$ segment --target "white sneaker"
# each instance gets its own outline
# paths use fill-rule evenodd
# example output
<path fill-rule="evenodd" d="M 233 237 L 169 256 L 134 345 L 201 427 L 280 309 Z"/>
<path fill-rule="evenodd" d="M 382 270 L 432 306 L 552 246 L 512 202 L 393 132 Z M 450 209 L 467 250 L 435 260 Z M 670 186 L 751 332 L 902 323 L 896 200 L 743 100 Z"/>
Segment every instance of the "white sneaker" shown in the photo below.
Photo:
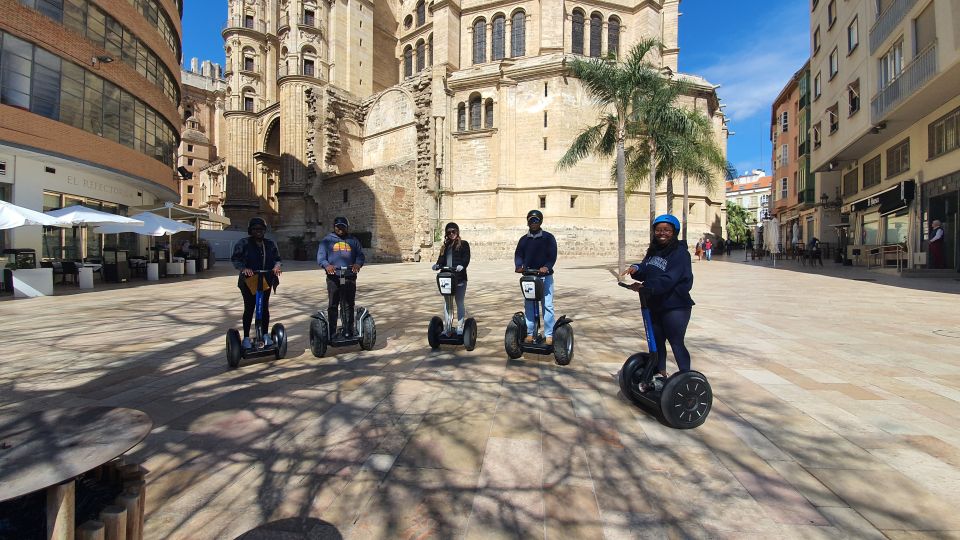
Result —
<path fill-rule="evenodd" d="M 267 347 L 274 345 L 270 335 L 271 334 L 265 334 L 263 337 L 264 346 Z"/>
<path fill-rule="evenodd" d="M 252 343 L 250 338 L 249 337 L 245 337 L 242 341 L 242 346 L 244 349 L 248 349 L 252 348 Z"/>
<path fill-rule="evenodd" d="M 456 330 L 456 334 L 459 335 L 463 335 L 464 324 L 464 320 L 460 320 L 457 325 Z"/>

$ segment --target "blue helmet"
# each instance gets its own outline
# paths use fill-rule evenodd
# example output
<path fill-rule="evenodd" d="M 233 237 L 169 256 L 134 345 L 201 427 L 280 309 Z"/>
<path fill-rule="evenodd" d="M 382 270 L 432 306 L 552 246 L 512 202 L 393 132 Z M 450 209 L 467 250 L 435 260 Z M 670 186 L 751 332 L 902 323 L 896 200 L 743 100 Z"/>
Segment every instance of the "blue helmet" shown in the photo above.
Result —
<path fill-rule="evenodd" d="M 651 228 L 655 227 L 658 223 L 668 223 L 672 225 L 674 229 L 675 234 L 679 232 L 681 228 L 680 221 L 674 216 L 669 214 L 665 214 L 659 216 L 655 218 L 651 226 Z"/>

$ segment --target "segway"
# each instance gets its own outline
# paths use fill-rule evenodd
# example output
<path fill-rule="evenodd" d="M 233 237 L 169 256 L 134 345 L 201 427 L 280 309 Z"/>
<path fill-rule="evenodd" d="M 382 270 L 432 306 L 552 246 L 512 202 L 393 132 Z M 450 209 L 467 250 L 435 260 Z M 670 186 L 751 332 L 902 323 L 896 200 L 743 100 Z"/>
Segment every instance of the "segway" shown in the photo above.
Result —
<path fill-rule="evenodd" d="M 367 309 L 361 306 L 356 308 L 353 328 L 347 329 L 349 312 L 345 302 L 340 302 L 339 315 L 340 323 L 335 334 L 330 335 L 330 329 L 326 310 L 321 310 L 311 316 L 312 318 L 309 335 L 312 354 L 319 358 L 325 355 L 328 347 L 343 347 L 359 345 L 362 350 L 370 350 L 374 347 L 376 340 L 376 327 L 373 317 Z M 334 275 L 340 282 L 341 286 L 345 284 L 347 279 L 355 279 L 356 275 L 351 268 L 344 266 L 335 268 Z"/>
<path fill-rule="evenodd" d="M 510 359 L 519 358 L 525 352 L 546 355 L 553 354 L 557 365 L 567 365 L 572 361 L 574 354 L 574 334 L 571 324 L 572 320 L 563 315 L 554 323 L 553 334 L 554 343 L 550 345 L 545 342 L 545 336 L 540 333 L 540 317 L 541 307 L 544 297 L 544 276 L 537 271 L 524 269 L 520 282 L 521 290 L 525 300 L 535 302 L 536 306 L 535 326 L 533 335 L 534 339 L 532 343 L 526 343 L 527 330 L 524 312 L 516 312 L 506 327 L 505 338 L 505 350 Z"/>
<path fill-rule="evenodd" d="M 678 429 L 690 429 L 700 426 L 706 419 L 712 407 L 712 389 L 706 377 L 701 373 L 695 371 L 677 372 L 662 381 L 654 380 L 658 364 L 658 353 L 648 306 L 646 290 L 641 289 L 639 295 L 646 338 L 649 352 L 632 354 L 624 363 L 619 373 L 619 385 L 623 393 L 631 402 L 642 407 L 649 407 L 659 411 L 665 422 L 671 427 Z M 631 288 L 628 284 L 619 281 L 620 287 Z"/>
<path fill-rule="evenodd" d="M 229 329 L 226 335 L 226 353 L 228 366 L 232 369 L 238 367 L 241 359 L 258 358 L 273 355 L 277 360 L 285 357 L 287 350 L 287 337 L 284 326 L 279 323 L 274 324 L 270 332 L 273 343 L 265 347 L 261 327 L 262 305 L 264 293 L 265 276 L 273 270 L 261 270 L 254 273 L 258 276 L 257 283 L 257 289 L 255 297 L 255 312 L 253 324 L 255 332 L 251 348 L 247 349 L 243 347 L 239 331 L 235 329 Z"/>
<path fill-rule="evenodd" d="M 428 329 L 428 343 L 433 350 L 442 345 L 463 345 L 468 352 L 475 349 L 477 334 L 477 327 L 475 319 L 471 317 L 464 320 L 462 334 L 458 334 L 454 331 L 455 297 L 456 288 L 459 282 L 456 272 L 448 267 L 441 267 L 437 275 L 437 283 L 439 291 L 444 299 L 444 319 L 437 316 L 431 318 Z"/>

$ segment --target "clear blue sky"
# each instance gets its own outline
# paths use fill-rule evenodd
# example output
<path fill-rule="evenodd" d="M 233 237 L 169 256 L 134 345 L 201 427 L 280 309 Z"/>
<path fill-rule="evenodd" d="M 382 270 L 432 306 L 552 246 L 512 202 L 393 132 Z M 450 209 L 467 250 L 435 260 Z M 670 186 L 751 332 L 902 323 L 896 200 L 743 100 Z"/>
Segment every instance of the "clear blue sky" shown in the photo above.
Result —
<path fill-rule="evenodd" d="M 809 14 L 807 2 L 796 0 L 683 0 L 681 4 L 680 35 L 680 71 L 705 76 L 710 82 L 722 85 L 718 91 L 730 120 L 729 124 L 735 135 L 729 139 L 728 158 L 741 172 L 758 167 L 770 172 L 770 152 L 769 127 L 770 105 L 786 82 L 803 64 L 809 53 Z M 223 43 L 220 32 L 227 15 L 226 0 L 190 0 L 184 3 L 184 63 L 188 65 L 191 57 L 211 60 L 222 64 L 224 60 Z"/>

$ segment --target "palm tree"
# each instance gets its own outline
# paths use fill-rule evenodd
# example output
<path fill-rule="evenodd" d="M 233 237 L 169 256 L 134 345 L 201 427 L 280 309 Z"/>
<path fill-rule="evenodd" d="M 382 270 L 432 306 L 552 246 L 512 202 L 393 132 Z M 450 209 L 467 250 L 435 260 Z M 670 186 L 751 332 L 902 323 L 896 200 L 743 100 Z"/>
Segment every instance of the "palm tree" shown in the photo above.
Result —
<path fill-rule="evenodd" d="M 621 63 L 612 56 L 604 59 L 574 59 L 569 66 L 571 74 L 579 79 L 586 90 L 590 93 L 601 112 L 597 124 L 589 127 L 578 135 L 557 165 L 558 171 L 571 168 L 589 155 L 605 157 L 616 155 L 614 168 L 617 188 L 618 267 L 623 269 L 625 262 L 626 182 L 626 140 L 637 139 L 653 155 L 657 155 L 657 144 L 653 136 L 655 132 L 681 119 L 673 104 L 679 93 L 677 88 L 657 67 L 646 59 L 651 50 L 662 48 L 662 44 L 657 39 L 646 39 L 634 46 Z M 651 208 L 655 210 L 655 195 L 656 175 L 654 169 L 649 176 L 651 199 Z"/>
<path fill-rule="evenodd" d="M 682 109 L 683 120 L 680 124 L 683 129 L 671 130 L 662 130 L 655 134 L 661 152 L 654 164 L 658 182 L 665 180 L 667 184 L 667 213 L 673 214 L 674 199 L 673 178 L 683 177 L 683 202 L 681 239 L 686 240 L 689 205 L 689 180 L 692 178 L 707 189 L 715 187 L 717 177 L 724 172 L 727 162 L 722 150 L 716 141 L 710 120 L 701 112 L 691 109 Z M 643 151 L 635 151 L 632 147 L 628 152 L 628 188 L 639 185 L 644 177 L 650 175 L 650 153 Z M 655 212 L 655 206 L 651 205 L 651 212 Z"/>

